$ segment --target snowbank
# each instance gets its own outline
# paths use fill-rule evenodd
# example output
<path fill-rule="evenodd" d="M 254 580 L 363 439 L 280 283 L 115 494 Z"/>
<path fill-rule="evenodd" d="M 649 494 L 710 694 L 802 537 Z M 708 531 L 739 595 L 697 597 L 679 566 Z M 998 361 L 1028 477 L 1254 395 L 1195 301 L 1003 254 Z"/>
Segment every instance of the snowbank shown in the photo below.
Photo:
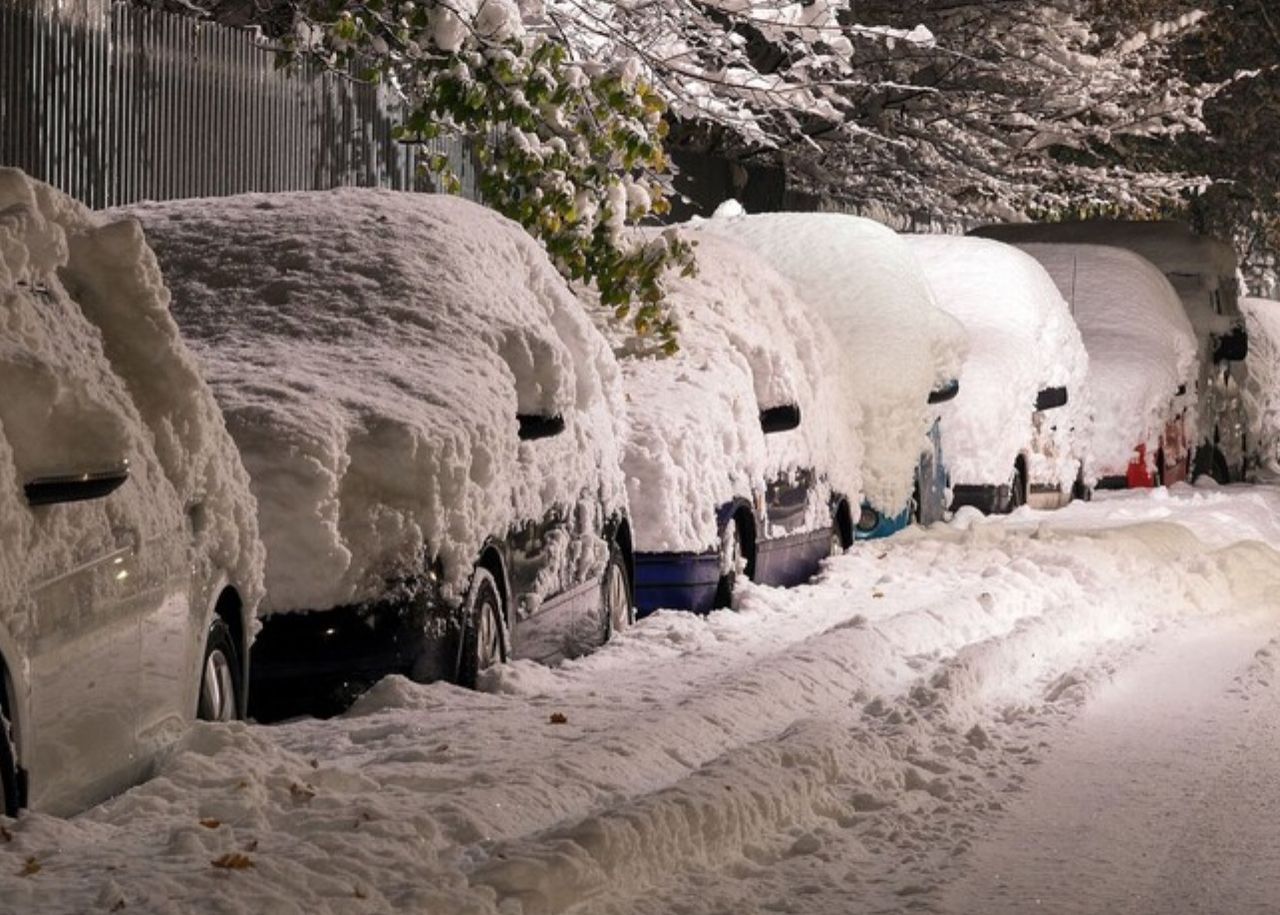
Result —
<path fill-rule="evenodd" d="M 882 511 L 896 514 L 911 496 L 915 465 L 927 444 L 926 433 L 935 415 L 927 403 L 928 392 L 959 375 L 967 342 L 960 324 L 937 307 L 933 295 L 909 249 L 895 233 L 876 222 L 848 215 L 826 213 L 739 215 L 727 208 L 714 218 L 697 224 L 699 231 L 724 235 L 747 246 L 793 282 L 802 298 L 826 323 L 841 353 L 842 379 L 860 406 L 860 417 L 854 419 L 865 450 L 863 464 L 864 499 Z"/>
<path fill-rule="evenodd" d="M 708 550 L 720 543 L 715 510 L 739 496 L 757 505 L 769 480 L 812 467 L 855 506 L 860 498 L 860 445 L 849 417 L 857 416 L 858 406 L 838 380 L 838 354 L 821 322 L 814 322 L 788 282 L 744 248 L 707 234 L 696 239 L 697 276 L 670 279 L 668 302 L 680 325 L 680 352 L 669 358 L 653 358 L 638 353 L 640 342 L 626 337 L 618 321 L 602 321 L 620 356 L 629 417 L 622 460 L 633 514 L 636 549 L 646 552 Z M 796 430 L 763 435 L 759 411 L 783 405 L 798 405 L 802 422 Z M 831 522 L 824 485 L 815 490 L 806 529 L 828 528 Z"/>
<path fill-rule="evenodd" d="M 1253 443 L 1253 451 L 1260 465 L 1272 474 L 1280 473 L 1280 302 L 1257 298 L 1245 298 L 1239 303 L 1246 318 L 1249 341 L 1247 381 L 1243 393 L 1251 426 L 1247 440 Z"/>
<path fill-rule="evenodd" d="M 517 521 L 541 518 L 554 506 L 573 511 L 586 528 L 600 529 L 601 513 L 621 512 L 626 500 L 618 465 L 615 423 L 621 414 L 616 362 L 538 245 L 515 224 L 472 203 L 449 197 L 348 188 L 333 192 L 262 195 L 141 205 L 131 210 L 143 221 L 174 292 L 174 313 L 200 355 L 251 477 L 267 550 L 265 611 L 318 609 L 378 598 L 389 580 L 421 571 L 425 557 L 442 561 L 447 592 L 457 594 L 488 537 L 504 537 Z M 532 442 L 518 442 L 516 414 L 564 415 L 565 433 Z M 601 540 L 558 566 L 561 579 L 602 567 L 607 549 Z M 545 580 L 545 595 L 567 582 Z"/>
<path fill-rule="evenodd" d="M 1035 483 L 1071 485 L 1081 462 L 1075 443 L 1084 444 L 1088 414 L 1085 380 L 1088 361 L 1079 331 L 1057 286 L 1035 259 L 1013 247 L 985 239 L 949 236 L 905 235 L 904 239 L 916 256 L 939 305 L 962 323 L 969 336 L 969 354 L 961 371 L 959 395 L 943 408 L 943 449 L 953 484 L 984 485 L 1008 483 L 1018 454 L 1028 455 L 1028 470 Z M 1069 403 L 1047 415 L 1038 442 L 1033 422 L 1037 392 L 1050 387 L 1067 387 Z"/>
<path fill-rule="evenodd" d="M 1188 423 L 1193 422 L 1195 377 L 1198 370 L 1196 335 L 1171 284 L 1151 262 L 1123 248 L 1092 245 L 1028 244 L 1020 246 L 1044 265 L 1069 303 L 1089 357 L 1088 384 L 1095 413 L 1090 446 L 1092 466 L 1086 466 L 1086 478 L 1123 473 L 1139 443 L 1153 458 L 1167 421 L 1184 406 L 1189 406 Z M 1187 428 L 1188 440 L 1195 440 L 1195 429 Z M 1177 396 L 1179 387 L 1185 386 L 1186 395 Z"/>
<path fill-rule="evenodd" d="M 194 563 L 210 584 L 226 573 L 249 607 L 259 603 L 262 585 L 262 548 L 247 477 L 213 397 L 168 312 L 168 294 L 154 258 L 134 221 L 103 218 L 15 169 L 0 169 L 0 572 L 0 619 L 19 640 L 28 629 L 30 608 L 18 602 L 23 587 L 67 571 L 118 546 L 120 529 L 136 531 L 143 543 L 159 537 L 168 542 L 194 528 Z M 23 497 L 22 484 L 36 477 L 107 470 L 128 459 L 131 479 L 107 500 L 30 510 Z M 187 509 L 198 504 L 201 523 L 188 526 Z"/>

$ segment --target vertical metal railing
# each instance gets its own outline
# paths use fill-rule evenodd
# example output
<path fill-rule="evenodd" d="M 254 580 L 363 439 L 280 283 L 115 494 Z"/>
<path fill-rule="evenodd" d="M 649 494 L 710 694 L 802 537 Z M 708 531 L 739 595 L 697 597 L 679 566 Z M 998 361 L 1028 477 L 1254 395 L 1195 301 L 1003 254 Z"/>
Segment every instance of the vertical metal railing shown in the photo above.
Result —
<path fill-rule="evenodd" d="M 272 54 L 247 31 L 103 0 L 35 0 L 0 0 L 0 165 L 18 166 L 97 209 L 141 200 L 223 195 L 242 192 L 318 189 L 344 185 L 376 185 L 404 189 L 427 189 L 415 172 L 415 151 L 392 139 L 400 103 L 387 91 L 305 63 L 292 71 L 276 70 Z M 463 195 L 477 198 L 473 162 L 461 142 L 443 139 L 430 151 L 448 154 L 463 183 Z"/>

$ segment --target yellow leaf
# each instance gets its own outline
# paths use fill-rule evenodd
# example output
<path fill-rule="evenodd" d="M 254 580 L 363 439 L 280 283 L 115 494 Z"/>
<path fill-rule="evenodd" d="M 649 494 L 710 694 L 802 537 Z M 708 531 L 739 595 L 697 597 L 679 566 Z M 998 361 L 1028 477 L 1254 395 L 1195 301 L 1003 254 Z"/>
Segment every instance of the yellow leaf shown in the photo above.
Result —
<path fill-rule="evenodd" d="M 214 868 L 233 870 L 238 870 L 256 867 L 248 856 L 238 852 L 229 852 L 210 862 Z"/>

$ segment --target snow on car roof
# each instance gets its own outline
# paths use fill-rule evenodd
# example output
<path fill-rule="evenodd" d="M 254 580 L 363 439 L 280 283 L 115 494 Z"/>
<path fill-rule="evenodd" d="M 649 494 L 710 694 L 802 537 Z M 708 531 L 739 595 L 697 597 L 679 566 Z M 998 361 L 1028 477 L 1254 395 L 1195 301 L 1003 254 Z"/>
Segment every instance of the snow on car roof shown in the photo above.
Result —
<path fill-rule="evenodd" d="M 926 404 L 929 391 L 958 376 L 968 339 L 957 322 L 939 308 L 910 250 L 892 230 L 870 220 L 836 213 L 789 213 L 742 215 L 727 213 L 698 224 L 699 230 L 725 235 L 751 248 L 794 283 L 808 306 L 824 320 L 840 351 L 842 376 L 861 408 L 857 428 L 865 450 L 863 465 L 864 498 L 881 510 L 897 512 L 910 498 L 916 461 L 927 444 L 925 435 L 935 411 Z"/>
<path fill-rule="evenodd" d="M 1066 408 L 1083 422 L 1088 356 L 1066 303 L 1052 279 L 1034 258 L 1010 245 L 981 238 L 938 235 L 904 235 L 905 240 L 918 260 L 940 306 L 961 321 L 969 335 L 969 353 L 961 372 L 959 395 L 943 408 L 943 448 L 953 483 L 979 485 L 1005 482 L 1012 474 L 1016 456 L 1028 450 L 1034 434 L 1032 419 L 1037 393 L 1043 388 L 1067 387 L 1069 399 Z M 1057 422 L 1057 466 L 1038 467 L 1037 482 L 1069 482 L 1075 478 L 1077 462 L 1072 456 L 1070 428 L 1073 422 Z"/>
<path fill-rule="evenodd" d="M 706 233 L 696 236 L 697 275 L 670 278 L 667 301 L 680 322 L 679 351 L 666 359 L 625 354 L 621 359 L 629 416 L 623 462 L 632 505 L 637 550 L 647 551 L 703 551 L 718 544 L 716 509 L 736 498 L 763 495 L 766 480 L 798 468 L 815 467 L 829 478 L 833 488 L 856 504 L 860 490 L 860 446 L 852 424 L 845 417 L 859 409 L 838 382 L 837 354 L 820 322 L 815 324 L 789 282 L 745 248 Z M 760 427 L 759 410 L 791 403 L 801 407 L 801 425 L 795 430 L 765 436 Z M 622 352 L 634 344 L 614 321 L 605 326 Z"/>
<path fill-rule="evenodd" d="M 1088 381 L 1095 412 L 1091 451 L 1101 473 L 1122 472 L 1135 446 L 1144 443 L 1153 454 L 1170 412 L 1171 399 L 1183 384 L 1191 397 L 1197 368 L 1197 339 L 1176 293 L 1162 273 L 1147 259 L 1121 248 L 1095 245 L 1028 244 L 1019 246 L 1043 264 L 1071 306 L 1089 357 Z"/>
<path fill-rule="evenodd" d="M 252 478 L 267 546 L 267 610 L 318 609 L 379 598 L 389 581 L 421 570 L 425 553 L 441 558 L 449 588 L 456 596 L 487 538 L 505 536 L 516 521 L 541 518 L 553 506 L 580 507 L 593 522 L 625 505 L 616 441 L 620 402 L 616 362 L 576 299 L 535 242 L 519 226 L 473 203 L 445 196 L 360 189 L 150 203 L 130 210 L 142 219 L 174 291 L 174 313 L 202 356 Z M 517 413 L 565 416 L 566 433 L 534 442 L 517 441 Z M 582 563 L 603 565 L 604 541 Z"/>
<path fill-rule="evenodd" d="M 211 581 L 226 573 L 248 606 L 255 606 L 261 597 L 262 551 L 248 479 L 213 398 L 168 311 L 168 295 L 157 265 L 136 222 L 107 219 L 15 169 L 0 169 L 0 592 L 0 613 L 12 611 L 22 587 L 66 572 L 83 561 L 87 550 L 115 548 L 118 528 L 135 530 L 144 541 L 173 537 L 189 506 L 201 505 L 202 523 L 194 528 L 194 558 Z M 21 487 L 35 477 L 111 470 L 123 458 L 129 461 L 129 480 L 110 496 L 69 509 L 56 505 L 30 510 Z"/>

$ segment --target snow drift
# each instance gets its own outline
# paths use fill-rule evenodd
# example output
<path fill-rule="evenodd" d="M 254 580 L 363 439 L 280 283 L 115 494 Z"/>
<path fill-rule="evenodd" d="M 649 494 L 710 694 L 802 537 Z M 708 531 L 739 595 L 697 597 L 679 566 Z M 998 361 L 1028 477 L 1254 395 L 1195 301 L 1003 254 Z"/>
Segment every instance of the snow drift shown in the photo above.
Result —
<path fill-rule="evenodd" d="M 620 353 L 629 418 L 622 460 L 633 514 L 636 549 L 645 552 L 706 551 L 719 545 L 716 509 L 740 496 L 754 503 L 764 496 L 766 481 L 812 467 L 855 506 L 860 497 L 860 444 L 849 418 L 857 416 L 858 406 L 838 380 L 838 355 L 820 321 L 815 323 L 786 280 L 748 251 L 726 240 L 705 234 L 696 240 L 697 275 L 669 279 L 667 302 L 680 323 L 680 352 L 665 358 L 646 357 L 615 320 L 601 322 Z M 759 419 L 760 410 L 787 405 L 800 406 L 802 424 L 795 430 L 764 436 Z M 813 499 L 809 528 L 831 526 L 826 499 Z"/>
<path fill-rule="evenodd" d="M 1036 260 L 1014 247 L 986 239 L 949 236 L 908 235 L 903 237 L 918 260 L 940 306 L 963 324 L 969 336 L 969 354 L 961 371 L 959 395 L 943 409 L 943 448 L 953 484 L 974 485 L 1004 484 L 1010 479 L 1017 455 L 1027 454 L 1029 475 L 1034 483 L 1071 486 L 1081 462 L 1075 443 L 1084 443 L 1089 412 L 1085 384 L 1088 361 L 1081 335 L 1057 286 Z M 1069 403 L 1045 416 L 1038 434 L 1033 421 L 1037 392 L 1050 387 L 1067 387 Z"/>
<path fill-rule="evenodd" d="M 592 531 L 625 506 L 615 427 L 621 412 L 616 362 L 544 252 L 519 226 L 473 203 L 443 196 L 347 188 L 333 191 L 146 204 L 132 209 L 143 221 L 174 291 L 174 313 L 202 357 L 251 477 L 267 546 L 265 611 L 317 609 L 376 599 L 391 579 L 411 575 L 435 558 L 443 564 L 446 594 L 459 594 L 487 537 L 505 537 L 513 524 L 560 507 Z M 562 415 L 566 432 L 534 442 L 517 440 L 517 414 Z M 588 539 L 582 554 L 566 557 L 561 570 L 598 572 L 607 557 L 604 541 Z M 545 595 L 564 583 L 547 581 Z"/>
<path fill-rule="evenodd" d="M 697 224 L 700 231 L 724 235 L 747 246 L 795 284 L 802 299 L 824 320 L 841 352 L 842 379 L 860 406 L 860 416 L 852 418 L 864 446 L 863 475 L 864 499 L 883 511 L 896 514 L 910 499 L 916 462 L 928 445 L 925 435 L 933 421 L 934 409 L 927 404 L 928 392 L 959 376 L 968 340 L 959 324 L 937 306 L 932 293 L 908 247 L 893 231 L 873 221 L 843 214 L 805 213 L 746 215 L 727 207 L 714 218 Z"/>
<path fill-rule="evenodd" d="M 1043 264 L 1070 305 L 1089 357 L 1088 384 L 1095 412 L 1090 447 L 1092 467 L 1086 467 L 1086 478 L 1124 473 L 1137 445 L 1142 445 L 1153 459 L 1167 421 L 1185 406 L 1194 406 L 1194 385 L 1198 368 L 1196 334 L 1172 285 L 1150 261 L 1121 248 L 1092 245 L 1028 244 L 1019 246 Z M 1189 439 L 1195 440 L 1195 429 L 1187 429 Z M 1185 385 L 1185 395 L 1176 394 Z M 1189 409 L 1188 420 L 1196 414 Z"/>
<path fill-rule="evenodd" d="M 0 618 L 20 640 L 31 622 L 20 594 L 30 583 L 49 579 L 115 547 L 118 529 L 134 530 L 141 541 L 192 537 L 197 573 L 212 583 L 225 573 L 251 608 L 262 598 L 262 551 L 248 479 L 213 397 L 168 311 L 169 296 L 155 259 L 135 221 L 104 218 L 16 169 L 0 169 Z M 33 478 L 104 470 L 127 459 L 131 479 L 109 498 L 72 506 L 56 505 L 30 509 L 21 486 Z M 187 510 L 197 504 L 202 523 L 188 527 Z"/>

